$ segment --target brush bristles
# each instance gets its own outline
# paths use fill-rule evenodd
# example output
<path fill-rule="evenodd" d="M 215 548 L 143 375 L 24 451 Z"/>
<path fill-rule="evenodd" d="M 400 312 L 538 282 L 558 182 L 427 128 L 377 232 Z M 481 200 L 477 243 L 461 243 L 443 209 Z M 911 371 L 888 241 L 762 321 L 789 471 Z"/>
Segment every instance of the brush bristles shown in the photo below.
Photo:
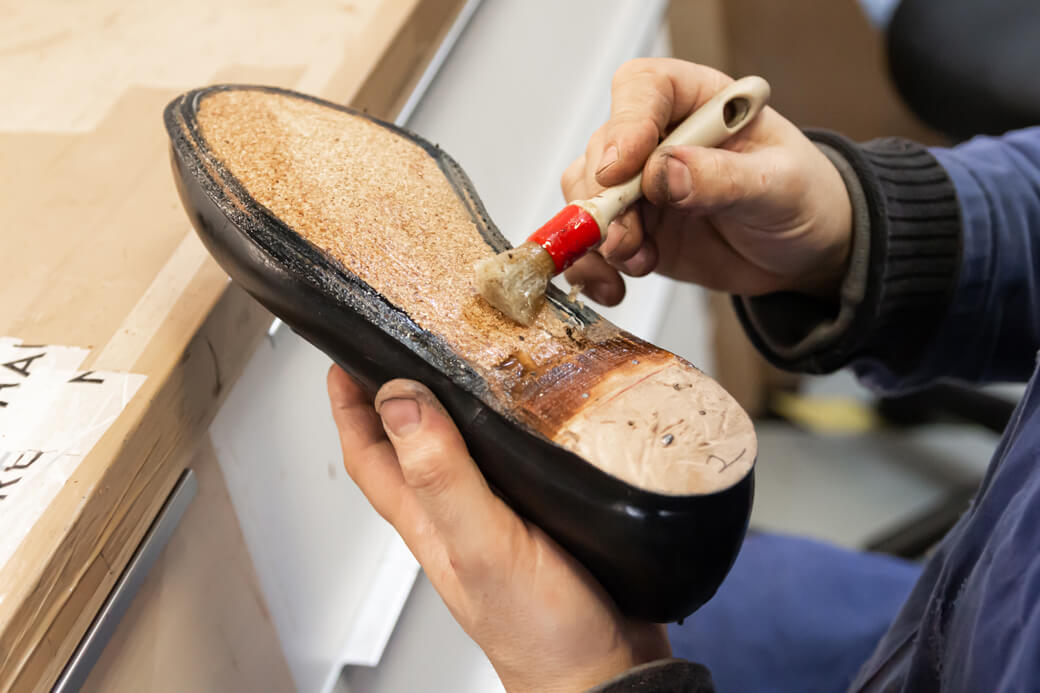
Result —
<path fill-rule="evenodd" d="M 476 284 L 478 291 L 489 303 L 511 319 L 524 325 L 530 325 L 544 303 L 546 289 L 549 281 L 555 272 L 555 265 L 549 253 L 539 245 L 531 242 L 526 242 L 518 247 L 480 261 L 475 266 Z"/>

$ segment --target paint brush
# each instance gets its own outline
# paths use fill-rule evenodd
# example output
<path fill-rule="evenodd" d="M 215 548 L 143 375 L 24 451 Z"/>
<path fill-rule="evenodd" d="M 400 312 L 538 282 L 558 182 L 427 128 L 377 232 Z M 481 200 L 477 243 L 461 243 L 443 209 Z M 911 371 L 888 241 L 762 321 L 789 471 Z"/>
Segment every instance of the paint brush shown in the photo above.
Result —
<path fill-rule="evenodd" d="M 530 325 L 544 303 L 548 281 L 605 239 L 608 225 L 633 203 L 642 197 L 641 172 L 625 183 L 606 189 L 591 199 L 571 202 L 519 246 L 480 261 L 475 268 L 477 290 L 489 303 L 518 323 Z M 712 147 L 720 145 L 752 121 L 767 103 L 771 89 L 761 77 L 748 76 L 732 83 L 682 121 L 658 146 L 654 153 L 668 146 L 689 145 Z"/>

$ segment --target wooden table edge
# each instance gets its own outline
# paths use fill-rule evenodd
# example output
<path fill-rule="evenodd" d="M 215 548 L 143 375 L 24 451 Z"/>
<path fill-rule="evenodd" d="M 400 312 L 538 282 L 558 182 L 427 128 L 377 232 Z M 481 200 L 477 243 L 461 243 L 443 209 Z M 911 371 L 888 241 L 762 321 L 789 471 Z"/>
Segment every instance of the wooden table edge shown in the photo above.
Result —
<path fill-rule="evenodd" d="M 259 343 L 273 318 L 237 286 L 228 283 L 222 271 L 206 256 L 165 318 L 181 329 L 160 330 L 139 352 L 139 360 L 152 359 L 160 348 L 169 356 L 163 375 L 150 378 L 86 458 L 0 573 L 0 690 L 47 690 L 52 686 L 197 447 L 224 398 Z M 443 39 L 466 4 L 465 0 L 409 0 L 391 4 L 372 24 L 380 24 L 384 35 L 366 37 L 374 43 L 381 41 L 386 48 L 373 57 L 360 83 L 356 81 L 357 67 L 346 60 L 319 95 L 392 119 L 407 99 Z M 79 470 L 100 467 L 104 470 L 82 499 L 74 517 L 56 519 L 50 511 L 63 499 L 80 492 L 73 485 Z"/>

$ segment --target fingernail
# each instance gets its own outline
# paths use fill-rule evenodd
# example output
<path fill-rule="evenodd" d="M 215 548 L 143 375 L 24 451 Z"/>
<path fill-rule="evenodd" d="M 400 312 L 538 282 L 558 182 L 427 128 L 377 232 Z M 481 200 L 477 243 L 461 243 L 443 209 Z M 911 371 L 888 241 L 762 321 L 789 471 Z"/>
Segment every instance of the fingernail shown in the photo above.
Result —
<path fill-rule="evenodd" d="M 607 231 L 607 238 L 599 249 L 602 256 L 609 260 L 628 232 L 628 228 L 619 220 L 614 220 L 609 225 Z"/>
<path fill-rule="evenodd" d="M 617 146 L 612 144 L 606 150 L 601 158 L 600 165 L 596 172 L 597 174 L 601 173 L 618 161 L 619 157 L 619 152 Z"/>
<path fill-rule="evenodd" d="M 688 168 L 680 161 L 672 156 L 668 156 L 667 163 L 668 197 L 670 202 L 677 202 L 685 199 L 692 193 L 692 179 Z"/>
<path fill-rule="evenodd" d="M 421 414 L 419 406 L 416 400 L 408 398 L 391 398 L 382 402 L 378 412 L 383 421 L 384 425 L 391 434 L 398 437 L 406 436 L 418 429 L 421 421 Z"/>

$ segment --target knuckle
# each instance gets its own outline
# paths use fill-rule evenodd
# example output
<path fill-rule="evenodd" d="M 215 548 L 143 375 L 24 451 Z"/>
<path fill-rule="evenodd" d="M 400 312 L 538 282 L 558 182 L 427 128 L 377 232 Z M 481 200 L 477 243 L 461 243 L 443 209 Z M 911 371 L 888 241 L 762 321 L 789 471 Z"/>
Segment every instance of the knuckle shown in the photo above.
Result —
<path fill-rule="evenodd" d="M 672 111 L 672 94 L 662 86 L 655 85 L 637 98 L 614 105 L 614 115 L 612 119 L 612 134 L 616 134 L 621 127 L 632 134 L 647 138 L 653 138 L 655 143 L 666 131 Z"/>
<path fill-rule="evenodd" d="M 674 98 L 674 92 L 672 83 L 669 77 L 658 72 L 645 73 L 647 82 L 652 87 L 651 98 L 652 100 L 650 106 L 657 111 L 670 114 Z"/>
<path fill-rule="evenodd" d="M 444 464 L 443 456 L 423 451 L 411 456 L 406 464 L 402 464 L 402 474 L 409 487 L 428 495 L 440 495 L 448 491 L 453 483 L 453 476 L 448 465 Z"/>
<path fill-rule="evenodd" d="M 660 64 L 660 59 L 644 57 L 637 57 L 627 60 L 621 64 L 615 72 L 614 77 L 615 82 L 623 82 L 632 77 L 646 72 L 655 71 L 656 67 Z"/>
<path fill-rule="evenodd" d="M 495 577 L 502 568 L 502 562 L 499 557 L 488 552 L 479 551 L 462 553 L 455 547 L 448 547 L 448 558 L 452 569 L 460 579 L 469 584 L 485 582 Z"/>
<path fill-rule="evenodd" d="M 770 166 L 764 167 L 763 171 L 759 177 L 760 192 L 764 193 L 772 191 L 784 199 L 796 199 L 803 192 L 803 183 L 800 170 L 790 161 L 786 159 L 778 159 Z"/>
<path fill-rule="evenodd" d="M 624 114 L 617 129 L 624 129 L 625 139 L 631 139 L 631 146 L 655 146 L 661 135 L 661 129 L 651 113 L 641 106 L 638 111 L 633 110 Z"/>
<path fill-rule="evenodd" d="M 645 112 L 670 114 L 674 96 L 674 87 L 670 76 L 660 69 L 659 61 L 654 59 L 638 58 L 623 64 L 615 73 L 612 80 L 612 90 L 614 98 L 613 109 L 617 113 L 626 110 L 633 110 L 637 112 Z"/>
<path fill-rule="evenodd" d="M 616 88 L 629 80 L 631 75 L 639 70 L 639 65 L 641 58 L 634 59 L 630 59 L 621 64 L 614 73 L 612 77 L 612 87 Z"/>
<path fill-rule="evenodd" d="M 717 186 L 719 199 L 723 201 L 736 202 L 744 198 L 745 190 L 735 170 L 728 160 L 722 156 L 715 154 L 712 158 L 712 173 Z"/>

